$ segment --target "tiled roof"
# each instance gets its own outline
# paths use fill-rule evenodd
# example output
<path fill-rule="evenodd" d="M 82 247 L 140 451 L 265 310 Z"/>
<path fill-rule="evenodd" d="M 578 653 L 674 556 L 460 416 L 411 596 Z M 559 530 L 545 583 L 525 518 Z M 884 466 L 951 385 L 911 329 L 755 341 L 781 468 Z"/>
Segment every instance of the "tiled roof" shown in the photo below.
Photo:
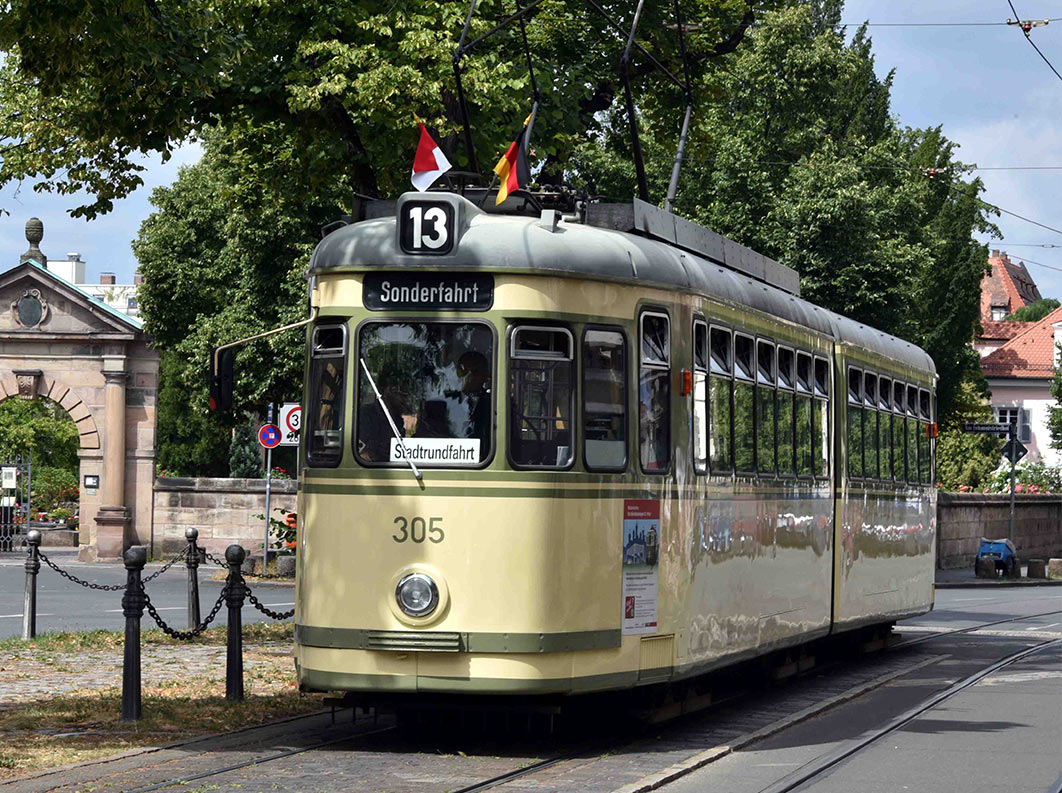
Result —
<path fill-rule="evenodd" d="M 1054 333 L 1053 324 L 1062 322 L 1062 306 L 1037 323 L 1022 323 L 1030 326 L 1027 330 L 985 356 L 981 361 L 982 372 L 988 377 L 1005 377 L 1039 379 L 1053 377 L 1054 347 Z"/>
<path fill-rule="evenodd" d="M 1005 321 L 982 321 L 982 332 L 979 336 L 979 339 L 988 340 L 1009 340 L 1029 329 L 1035 323 L 1027 322 Z"/>
<path fill-rule="evenodd" d="M 994 251 L 989 260 L 993 270 L 981 283 L 981 314 L 982 322 L 991 321 L 992 307 L 1004 307 L 1009 315 L 1023 306 L 1040 300 L 1041 296 L 1031 276 L 1023 263 L 1011 261 L 1005 252 Z"/>

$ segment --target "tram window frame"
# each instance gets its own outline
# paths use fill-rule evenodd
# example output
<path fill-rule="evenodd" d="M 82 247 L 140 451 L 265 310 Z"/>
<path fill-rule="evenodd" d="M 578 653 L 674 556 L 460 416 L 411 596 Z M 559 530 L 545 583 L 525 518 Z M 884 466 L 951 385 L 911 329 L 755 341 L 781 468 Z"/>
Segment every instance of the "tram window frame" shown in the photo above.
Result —
<path fill-rule="evenodd" d="M 927 389 L 919 388 L 918 393 L 918 405 L 920 422 L 918 427 L 920 469 L 920 481 L 924 486 L 933 484 L 932 456 L 933 441 L 928 434 L 928 429 L 931 418 L 931 406 L 930 393 Z"/>
<path fill-rule="evenodd" d="M 906 427 L 905 404 L 906 384 L 899 380 L 893 380 L 892 418 L 893 460 L 893 477 L 896 482 L 906 482 L 907 457 L 906 446 L 907 436 Z M 902 465 L 897 467 L 897 461 Z"/>
<path fill-rule="evenodd" d="M 638 351 L 639 367 L 638 390 L 639 413 L 638 420 L 638 458 L 640 471 L 648 475 L 666 475 L 670 472 L 672 459 L 671 438 L 671 371 L 672 345 L 671 322 L 669 314 L 663 309 L 653 307 L 644 309 L 639 313 L 638 330 Z M 664 416 L 660 423 L 666 431 L 666 444 L 667 454 L 664 465 L 660 468 L 646 468 L 644 454 L 643 430 L 645 422 L 642 412 L 642 386 L 647 374 L 664 372 L 663 379 L 658 375 L 653 379 L 662 379 L 664 386 Z M 665 320 L 667 331 L 667 347 L 664 360 L 657 360 L 646 356 L 646 345 L 645 322 L 648 317 L 657 317 Z"/>
<path fill-rule="evenodd" d="M 879 426 L 879 453 L 881 464 L 881 479 L 891 482 L 894 478 L 893 441 L 894 437 L 893 432 L 892 397 L 893 379 L 883 375 L 879 375 L 878 382 Z"/>
<path fill-rule="evenodd" d="M 908 483 L 917 485 L 920 481 L 920 462 L 918 456 L 919 449 L 917 440 L 918 430 L 917 401 L 917 387 L 913 385 L 906 385 L 907 447 L 908 462 L 907 479 Z M 912 457 L 913 455 L 914 471 L 911 470 Z M 912 449 L 912 438 L 914 441 Z"/>
<path fill-rule="evenodd" d="M 833 403 L 831 396 L 831 362 L 829 358 L 815 355 L 813 367 L 813 395 L 815 403 L 813 407 L 812 442 L 813 443 L 812 456 L 814 475 L 817 479 L 829 480 L 832 476 L 834 460 L 833 451 L 833 439 L 830 420 Z"/>
<path fill-rule="evenodd" d="M 345 450 L 345 431 L 347 423 L 346 406 L 349 372 L 350 333 L 347 318 L 324 320 L 314 325 L 310 335 L 310 351 L 307 376 L 309 381 L 305 435 L 305 457 L 307 468 L 336 468 L 341 464 Z M 320 396 L 319 392 L 321 378 L 315 375 L 314 361 L 330 361 L 337 358 L 341 361 L 337 378 L 339 389 L 333 403 L 338 403 L 338 428 L 332 431 L 338 433 L 338 443 L 327 446 L 329 453 L 325 455 L 313 451 L 312 443 L 316 427 L 316 407 Z M 324 329 L 339 329 L 340 335 L 340 346 L 324 347 L 317 344 L 318 333 Z"/>
<path fill-rule="evenodd" d="M 758 337 L 756 345 L 756 395 L 755 400 L 756 430 L 755 457 L 756 473 L 761 476 L 777 476 L 777 408 L 776 404 L 777 364 L 777 351 L 774 343 L 769 339 Z M 761 438 L 762 412 L 765 407 L 770 409 L 770 426 L 767 430 L 769 438 Z M 766 467 L 760 450 L 771 453 L 770 467 Z M 767 371 L 764 366 L 763 351 L 769 356 Z"/>
<path fill-rule="evenodd" d="M 733 436 L 733 456 L 734 470 L 740 474 L 754 476 L 756 472 L 755 462 L 756 432 L 755 372 L 756 366 L 756 357 L 755 337 L 749 334 L 735 331 L 733 335 L 733 389 L 731 422 L 734 428 Z M 748 408 L 750 425 L 748 437 L 744 439 L 748 448 L 746 449 L 749 466 L 745 468 L 740 467 L 738 436 L 739 426 L 738 417 L 739 393 L 746 393 L 738 389 L 746 389 L 750 396 Z M 743 364 L 740 349 L 746 342 L 748 347 L 748 355 Z"/>
<path fill-rule="evenodd" d="M 629 361 L 629 342 L 625 330 L 619 326 L 588 324 L 583 329 L 581 340 L 581 349 L 583 356 L 581 367 L 581 376 L 582 392 L 579 399 L 581 406 L 580 427 L 583 449 L 583 463 L 587 470 L 593 472 L 614 473 L 626 471 L 629 463 Z M 587 374 L 590 370 L 586 363 L 587 335 L 593 331 L 615 333 L 620 337 L 622 344 L 622 380 L 621 385 L 622 401 L 622 419 L 620 424 L 623 434 L 623 463 L 614 467 L 596 465 L 592 462 L 586 446 L 588 421 L 587 398 L 589 391 L 587 384 Z"/>
<path fill-rule="evenodd" d="M 863 463 L 864 477 L 868 479 L 880 479 L 880 450 L 878 442 L 879 436 L 877 404 L 879 379 L 877 374 L 868 370 L 864 370 L 863 383 Z M 868 442 L 868 438 L 872 438 L 872 443 Z"/>
<path fill-rule="evenodd" d="M 794 472 L 798 478 L 813 479 L 815 467 L 814 463 L 815 445 L 814 421 L 816 405 L 813 396 L 813 384 L 814 370 L 813 355 L 798 349 L 795 354 L 794 454 L 795 458 Z M 806 418 L 807 446 L 801 449 L 801 420 Z"/>
<path fill-rule="evenodd" d="M 708 410 L 708 462 L 710 475 L 731 475 L 735 469 L 734 382 L 734 333 L 732 328 L 712 323 L 709 327 L 709 373 L 706 397 Z M 722 402 L 726 407 L 726 415 L 720 418 L 713 409 L 716 403 L 711 399 L 715 388 L 722 389 Z M 722 452 L 717 455 L 715 441 L 717 437 L 723 439 Z M 718 339 L 723 344 L 716 344 Z"/>
<path fill-rule="evenodd" d="M 695 314 L 692 321 L 693 354 L 692 369 L 691 453 L 696 474 L 704 475 L 708 473 L 708 386 L 709 330 L 707 321 L 700 314 Z"/>
<path fill-rule="evenodd" d="M 577 370 L 574 335 L 569 328 L 562 325 L 543 325 L 513 324 L 508 328 L 507 350 L 507 381 L 505 385 L 507 402 L 506 455 L 510 466 L 517 470 L 569 470 L 575 465 L 577 429 L 575 418 L 576 413 L 575 404 L 577 385 Z M 519 361 L 543 361 L 557 363 L 568 362 L 569 411 L 568 416 L 568 458 L 564 463 L 538 464 L 517 461 L 514 456 L 513 426 L 514 374 L 521 369 Z M 551 351 L 518 350 L 518 336 L 523 331 L 543 331 L 564 334 L 568 342 L 568 355 Z M 557 417 L 544 417 L 546 423 L 558 421 Z M 558 444 L 558 451 L 564 447 Z"/>
<path fill-rule="evenodd" d="M 849 365 L 847 370 L 846 385 L 847 389 L 846 410 L 846 470 L 847 478 L 851 480 L 860 480 L 864 478 L 865 470 L 863 456 L 863 390 L 863 369 Z"/>
<path fill-rule="evenodd" d="M 791 477 L 796 475 L 796 450 L 795 435 L 796 421 L 795 398 L 796 376 L 796 358 L 794 348 L 778 344 L 776 351 L 777 384 L 775 413 L 776 435 L 776 444 L 775 464 L 779 476 Z M 788 454 L 783 455 L 783 435 L 788 436 L 787 441 Z M 782 461 L 783 457 L 787 457 L 787 464 L 783 466 Z M 783 422 L 787 425 L 787 432 L 783 432 Z M 788 362 L 783 365 L 783 358 L 787 358 Z"/>
<path fill-rule="evenodd" d="M 351 381 L 354 392 L 354 412 L 352 420 L 352 455 L 360 467 L 375 469 L 408 469 L 408 463 L 398 462 L 366 460 L 358 452 L 359 432 L 359 422 L 362 406 L 377 402 L 374 396 L 364 403 L 361 398 L 361 378 L 364 372 L 360 366 L 362 335 L 366 326 L 374 324 L 389 325 L 414 324 L 425 325 L 480 325 L 489 331 L 491 338 L 490 356 L 487 361 L 490 369 L 486 380 L 490 385 L 489 397 L 490 423 L 490 446 L 484 458 L 474 465 L 431 465 L 432 470 L 480 470 L 489 466 L 494 460 L 498 447 L 498 417 L 497 394 L 499 387 L 498 379 L 500 372 L 498 362 L 500 338 L 494 323 L 482 319 L 442 318 L 431 316 L 402 314 L 391 317 L 370 317 L 360 321 L 354 331 L 354 336 L 357 340 L 357 358 L 359 365 L 355 370 Z M 422 463 L 422 467 L 429 467 Z"/>

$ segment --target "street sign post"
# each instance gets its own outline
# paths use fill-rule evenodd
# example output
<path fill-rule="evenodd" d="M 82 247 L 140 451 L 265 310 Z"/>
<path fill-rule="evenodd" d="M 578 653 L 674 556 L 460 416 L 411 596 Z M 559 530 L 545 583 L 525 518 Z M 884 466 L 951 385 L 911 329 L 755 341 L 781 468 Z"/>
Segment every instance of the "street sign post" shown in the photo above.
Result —
<path fill-rule="evenodd" d="M 1016 462 L 1022 459 L 1028 453 L 1028 448 L 1022 443 L 1016 439 L 1010 439 L 1004 446 L 1002 451 L 1006 459 Z"/>
<path fill-rule="evenodd" d="M 284 403 L 281 408 L 278 425 L 282 434 L 280 445 L 295 446 L 299 444 L 302 408 L 298 403 Z"/>
<path fill-rule="evenodd" d="M 974 433 L 997 434 L 1010 434 L 1012 425 L 1008 424 L 990 423 L 968 423 L 963 425 L 964 432 Z"/>
<path fill-rule="evenodd" d="M 1017 461 L 1024 457 L 1028 450 L 1017 438 L 1017 422 L 1010 423 L 967 423 L 963 425 L 964 432 L 975 433 L 1008 435 L 1008 441 L 1003 448 L 1004 455 L 1011 463 L 1010 481 L 1010 502 L 1008 539 L 1013 539 L 1015 531 L 1015 489 L 1016 473 L 1015 468 Z"/>
<path fill-rule="evenodd" d="M 271 508 L 271 492 L 272 450 L 282 442 L 282 431 L 273 423 L 274 417 L 274 405 L 270 403 L 267 409 L 267 423 L 261 427 L 258 433 L 258 441 L 266 450 L 266 477 L 263 558 L 261 573 L 265 575 L 268 561 L 270 516 Z"/>

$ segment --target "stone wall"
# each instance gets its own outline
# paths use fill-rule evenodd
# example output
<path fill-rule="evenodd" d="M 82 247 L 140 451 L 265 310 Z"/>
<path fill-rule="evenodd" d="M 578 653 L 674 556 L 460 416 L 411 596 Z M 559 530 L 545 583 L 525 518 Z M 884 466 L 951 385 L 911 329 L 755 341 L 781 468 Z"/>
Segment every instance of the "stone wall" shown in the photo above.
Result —
<path fill-rule="evenodd" d="M 238 543 L 252 553 L 260 553 L 264 531 L 264 520 L 253 517 L 265 513 L 265 479 L 163 477 L 155 480 L 154 493 L 153 529 L 150 552 L 156 558 L 175 553 L 186 546 L 185 529 L 193 527 L 199 530 L 199 544 L 219 556 L 229 544 Z M 293 480 L 272 480 L 271 507 L 293 512 L 296 508 L 297 483 Z M 279 513 L 273 512 L 274 518 L 280 518 Z"/>
<path fill-rule="evenodd" d="M 938 567 L 945 569 L 973 566 L 981 537 L 992 539 L 1007 537 L 1009 533 L 1009 495 L 940 492 L 937 504 Z M 1012 538 L 1020 559 L 1062 557 L 1062 495 L 1016 495 L 1015 534 Z"/>

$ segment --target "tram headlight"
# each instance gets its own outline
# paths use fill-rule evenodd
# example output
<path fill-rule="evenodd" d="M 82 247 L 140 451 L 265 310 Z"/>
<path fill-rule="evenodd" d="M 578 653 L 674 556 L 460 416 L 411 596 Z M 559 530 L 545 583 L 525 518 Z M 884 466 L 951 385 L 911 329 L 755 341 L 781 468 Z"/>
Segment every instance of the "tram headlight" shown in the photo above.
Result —
<path fill-rule="evenodd" d="M 423 617 L 432 613 L 439 604 L 439 593 L 437 585 L 428 575 L 421 573 L 410 573 L 400 579 L 396 588 L 396 599 L 399 606 L 405 614 L 415 617 Z"/>

